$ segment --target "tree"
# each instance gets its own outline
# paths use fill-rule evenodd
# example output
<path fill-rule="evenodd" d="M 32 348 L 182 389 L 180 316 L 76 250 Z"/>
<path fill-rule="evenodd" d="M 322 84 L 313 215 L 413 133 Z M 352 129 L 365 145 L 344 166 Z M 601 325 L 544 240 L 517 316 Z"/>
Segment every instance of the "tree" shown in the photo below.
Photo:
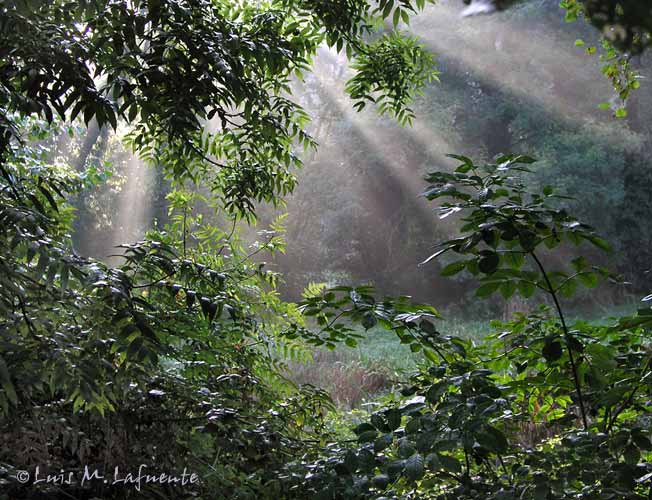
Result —
<path fill-rule="evenodd" d="M 501 499 L 508 487 L 521 497 L 532 489 L 539 499 L 570 487 L 638 499 L 648 475 L 634 464 L 650 446 L 648 435 L 631 424 L 650 403 L 642 388 L 651 370 L 643 338 L 650 316 L 623 322 L 614 345 L 606 329 L 598 340 L 582 343 L 566 324 L 556 295 L 578 280 L 594 285 L 595 272 L 576 259 L 574 275 L 548 274 L 533 249 L 561 235 L 604 245 L 563 211 L 546 207 L 540 194 L 531 198 L 499 173 L 529 159 L 506 157 L 478 177 L 474 163 L 463 156 L 455 177 L 433 174 L 429 197 L 453 196 L 443 212 L 471 211 L 465 235 L 445 247 L 470 258 L 444 272 L 468 269 L 487 275 L 480 290 L 529 293 L 534 285 L 553 295 L 562 324 L 531 318 L 512 327 L 517 349 L 510 360 L 529 369 L 541 396 L 562 395 L 568 418 L 579 409 L 585 430 L 564 436 L 582 449 L 556 447 L 530 470 L 513 467 L 503 480 L 495 477 L 510 444 L 504 435 L 514 413 L 509 402 L 528 399 L 527 390 L 508 391 L 484 364 L 484 353 L 458 339 L 441 336 L 432 322 L 440 316 L 433 307 L 411 304 L 407 298 L 376 300 L 368 287 L 342 287 L 309 296 L 300 307 L 280 301 L 274 287 L 279 277 L 251 259 L 256 253 L 282 251 L 281 226 L 276 223 L 252 251 L 244 250 L 235 231 L 206 224 L 198 207 L 224 211 L 233 218 L 253 219 L 255 201 L 277 202 L 295 186 L 292 168 L 301 165 L 293 147 L 315 145 L 303 129 L 308 115 L 288 96 L 290 76 L 305 71 L 321 42 L 349 53 L 355 73 L 347 88 L 360 110 L 370 101 L 405 124 L 411 122 L 410 102 L 425 82 L 434 77 L 431 58 L 413 38 L 373 32 L 387 18 L 396 26 L 425 5 L 425 0 L 382 0 L 377 6 L 364 0 L 249 2 L 181 0 L 50 2 L 23 0 L 2 3 L 0 82 L 0 312 L 0 424 L 2 473 L 7 477 L 35 463 L 80 471 L 86 462 L 133 466 L 146 459 L 172 467 L 182 458 L 203 469 L 207 480 L 192 493 L 240 498 L 374 495 L 386 489 L 409 498 L 412 484 L 424 478 L 426 462 L 441 481 L 424 494 L 443 492 L 448 498 L 489 493 Z M 166 171 L 178 187 L 168 194 L 170 224 L 149 233 L 145 241 L 124 245 L 123 263 L 114 267 L 74 254 L 69 236 L 73 214 L 68 199 L 80 190 L 80 178 L 72 167 L 50 163 L 46 145 L 54 129 L 79 117 L 103 130 L 124 120 L 131 128 L 126 141 L 145 159 Z M 336 449 L 334 460 L 320 446 L 329 437 L 322 414 L 333 407 L 324 392 L 312 387 L 296 388 L 283 377 L 281 352 L 300 356 L 307 345 L 354 345 L 361 334 L 341 318 L 368 328 L 381 323 L 432 364 L 413 381 L 420 399 L 400 407 L 383 409 L 356 431 L 365 450 Z M 1 477 L 9 497 L 60 495 L 59 485 L 47 483 L 41 492 Z M 540 271 L 501 268 L 500 250 L 531 256 Z M 125 496 L 117 485 L 72 484 L 78 496 Z M 550 472 L 556 483 L 548 487 L 546 474 L 558 463 L 581 468 L 579 478 Z M 605 443 L 597 429 L 613 438 L 607 454 L 589 454 L 591 468 L 581 465 L 587 450 Z M 179 497 L 173 486 L 146 482 L 147 496 Z M 522 329 L 531 324 L 542 355 L 520 344 Z M 212 198 L 184 188 L 190 181 L 209 186 Z M 570 377 L 552 386 L 539 378 L 550 371 Z M 442 425 L 455 426 L 447 444 L 432 432 Z M 608 475 L 599 484 L 588 475 L 593 468 Z M 380 470 L 370 491 L 366 474 Z M 464 189 L 447 188 L 441 181 L 459 182 Z M 609 380 L 599 377 L 609 367 L 617 369 Z M 642 364 L 639 379 L 625 375 Z M 436 438 L 438 445 L 431 458 L 424 459 Z M 434 411 L 421 415 L 426 399 Z M 495 210 L 485 201 L 504 203 Z M 483 467 L 491 472 L 476 480 Z M 351 477 L 362 469 L 366 477 Z"/>
<path fill-rule="evenodd" d="M 5 1 L 2 32 L 3 48 L 0 77 L 5 84 L 0 100 L 3 110 L 0 149 L 3 157 L 18 132 L 7 111 L 17 111 L 24 115 L 38 114 L 51 121 L 55 112 L 63 119 L 73 119 L 80 114 L 88 125 L 94 118 L 99 126 L 116 126 L 120 118 L 132 124 L 131 143 L 141 156 L 156 162 L 179 179 L 202 180 L 216 189 L 229 211 L 252 215 L 252 200 L 272 201 L 295 186 L 290 167 L 301 164 L 292 150 L 295 140 L 307 148 L 314 144 L 302 129 L 308 118 L 300 107 L 284 96 L 292 74 L 308 70 L 310 59 L 321 42 L 343 49 L 354 58 L 357 72 L 349 88 L 359 104 L 371 100 L 403 120 L 410 120 L 408 105 L 417 87 L 432 75 L 432 60 L 413 40 L 392 33 L 367 42 L 373 24 L 391 16 L 396 23 L 424 5 L 425 1 L 383 2 L 376 7 L 364 0 L 337 2 L 264 2 L 260 4 L 192 0 L 181 2 L 42 2 Z M 219 132 L 207 133 L 205 123 L 215 117 Z"/>
<path fill-rule="evenodd" d="M 441 270 L 446 277 L 467 271 L 479 280 L 476 300 L 498 292 L 506 299 L 517 293 L 528 298 L 541 291 L 552 298 L 555 310 L 543 307 L 528 315 L 518 312 L 510 322 L 492 322 L 497 332 L 478 344 L 445 334 L 445 326 L 439 328 L 437 312 L 376 298 L 368 290 L 336 288 L 304 301 L 305 314 L 333 317 L 325 329 L 339 330 L 337 310 L 368 328 L 377 321 L 417 352 L 424 351 L 424 365 L 401 387 L 401 395 L 389 399 L 354 429 L 357 440 L 329 448 L 327 460 L 297 462 L 290 467 L 301 491 L 324 498 L 487 499 L 643 499 L 649 496 L 651 427 L 644 419 L 651 405 L 648 378 L 652 374 L 649 347 L 650 309 L 641 309 L 638 315 L 604 326 L 581 321 L 570 324 L 564 312 L 563 297 L 571 296 L 579 285 L 593 289 L 608 272 L 589 263 L 582 250 L 586 244 L 607 250 L 607 244 L 588 226 L 551 203 L 557 195 L 548 187 L 541 193 L 528 191 L 526 183 L 532 158 L 524 156 L 501 156 L 493 164 L 479 165 L 466 156 L 454 156 L 460 163 L 454 172 L 432 172 L 425 197 L 439 202 L 439 217 L 461 216 L 463 224 L 456 238 L 442 242 L 429 261 L 451 253 L 457 258 Z M 566 261 L 561 268 L 552 267 L 544 255 L 562 245 L 572 245 L 581 255 Z"/>
<path fill-rule="evenodd" d="M 276 225 L 253 252 L 246 253 L 235 233 L 205 223 L 197 206 L 224 211 L 232 218 L 253 219 L 255 201 L 277 202 L 294 187 L 293 169 L 301 164 L 294 146 L 313 147 L 315 142 L 302 130 L 309 117 L 289 96 L 289 78 L 309 69 L 310 59 L 322 41 L 347 52 L 356 62 L 352 91 L 357 102 L 376 101 L 380 109 L 407 123 L 412 115 L 408 106 L 420 84 L 433 76 L 432 60 L 413 38 L 374 34 L 372 26 L 390 16 L 395 23 L 424 6 L 425 1 L 382 2 L 380 9 L 365 1 L 324 2 L 136 1 L 35 2 L 22 0 L 1 2 L 0 41 L 0 249 L 0 337 L 0 400 L 3 474 L 10 479 L 17 469 L 39 462 L 78 470 L 88 460 L 108 466 L 153 460 L 172 467 L 181 456 L 196 464 L 217 463 L 221 471 L 201 487 L 239 497 L 253 497 L 279 489 L 270 482 L 288 454 L 309 452 L 323 426 L 322 414 L 331 402 L 316 388 L 295 388 L 282 377 L 280 352 L 302 353 L 302 342 L 280 334 L 304 323 L 294 305 L 280 302 L 275 292 L 276 275 L 250 259 L 254 254 L 282 249 Z M 79 164 L 84 163 L 102 132 L 123 122 L 131 128 L 126 140 L 141 157 L 167 172 L 178 188 L 169 194 L 170 224 L 162 231 L 152 231 L 144 241 L 124 246 L 123 263 L 114 267 L 74 254 L 70 234 L 73 215 L 69 202 L 83 187 L 78 170 L 52 161 L 47 147 L 53 133 L 80 118 L 97 129 L 82 146 Z M 57 484 L 40 491 L 12 480 L 9 496 L 57 494 Z M 121 491 L 100 484 L 72 485 L 81 494 L 122 496 Z M 210 187 L 210 199 L 182 188 L 185 182 Z M 149 494 L 176 495 L 170 487 L 149 485 Z M 19 450 L 18 456 L 6 456 L 8 449 Z M 335 342 L 351 337 L 344 332 Z"/>

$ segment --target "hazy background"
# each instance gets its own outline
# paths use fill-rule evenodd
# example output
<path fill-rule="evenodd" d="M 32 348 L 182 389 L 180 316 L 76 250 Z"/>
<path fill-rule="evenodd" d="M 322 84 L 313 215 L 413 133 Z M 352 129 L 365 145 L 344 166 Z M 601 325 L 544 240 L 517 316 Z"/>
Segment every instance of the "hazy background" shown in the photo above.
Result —
<path fill-rule="evenodd" d="M 258 229 L 263 228 L 280 213 L 287 212 L 287 252 L 270 263 L 285 276 L 281 291 L 287 299 L 297 299 L 308 282 L 347 283 L 371 282 L 388 295 L 408 294 L 444 309 L 481 316 L 498 304 L 477 305 L 468 282 L 439 278 L 439 263 L 418 267 L 434 244 L 453 232 L 455 221 L 438 221 L 430 204 L 420 197 L 425 173 L 455 165 L 445 155 L 453 152 L 485 161 L 502 152 L 526 153 L 540 159 L 531 180 L 534 185 L 550 184 L 577 199 L 573 208 L 612 242 L 616 250 L 609 264 L 627 275 L 650 267 L 650 234 L 652 171 L 647 161 L 652 128 L 638 116 L 647 116 L 652 106 L 652 90 L 646 77 L 628 105 L 629 118 L 616 121 L 609 111 L 599 110 L 597 105 L 614 97 L 608 81 L 601 73 L 599 58 L 574 45 L 578 37 L 595 44 L 597 33 L 584 23 L 566 24 L 557 0 L 532 0 L 505 12 L 472 18 L 460 18 L 463 2 L 448 0 L 431 7 L 402 29 L 417 34 L 437 58 L 441 82 L 430 85 L 413 106 L 417 116 L 413 128 L 400 128 L 392 119 L 379 117 L 372 107 L 357 115 L 342 89 L 349 74 L 344 56 L 323 49 L 315 60 L 315 72 L 296 84 L 298 99 L 313 118 L 310 130 L 321 147 L 304 157 L 305 167 L 297 173 L 299 186 L 281 210 L 260 206 Z M 61 137 L 59 152 L 81 170 L 102 180 L 95 188 L 86 190 L 77 200 L 78 214 L 74 239 L 77 252 L 106 259 L 116 244 L 140 239 L 149 226 L 166 223 L 165 195 L 170 186 L 156 169 L 146 167 L 125 150 L 117 136 L 92 125 L 76 141 Z M 625 299 L 623 289 L 606 288 L 579 299 L 605 308 Z M 635 282 L 629 290 L 645 289 L 647 275 Z M 246 237 L 253 238 L 257 228 L 243 228 Z"/>

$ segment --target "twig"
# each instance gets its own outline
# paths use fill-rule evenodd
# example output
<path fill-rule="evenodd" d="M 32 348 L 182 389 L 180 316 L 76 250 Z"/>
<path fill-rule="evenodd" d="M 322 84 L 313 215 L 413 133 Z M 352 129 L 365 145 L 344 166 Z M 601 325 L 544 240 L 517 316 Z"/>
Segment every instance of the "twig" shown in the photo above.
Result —
<path fill-rule="evenodd" d="M 562 324 L 565 338 L 575 386 L 578 397 L 578 401 L 581 413 L 584 429 L 588 430 L 588 422 L 578 373 L 575 361 L 569 341 L 572 337 L 567 327 L 562 309 L 554 289 L 546 271 L 541 262 L 535 253 L 531 250 L 530 254 L 539 268 L 546 282 L 549 289 L 549 292 L 552 297 Z"/>

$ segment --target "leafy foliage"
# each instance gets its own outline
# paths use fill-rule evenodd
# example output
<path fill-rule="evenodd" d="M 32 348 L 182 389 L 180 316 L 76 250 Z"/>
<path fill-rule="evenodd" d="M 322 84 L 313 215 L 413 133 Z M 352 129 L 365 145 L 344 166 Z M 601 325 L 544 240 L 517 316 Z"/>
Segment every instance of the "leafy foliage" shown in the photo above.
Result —
<path fill-rule="evenodd" d="M 358 110 L 362 110 L 368 101 L 375 102 L 381 115 L 389 111 L 403 124 L 411 124 L 414 117 L 413 111 L 407 106 L 419 90 L 426 84 L 436 79 L 437 73 L 430 69 L 433 65 L 432 56 L 423 50 L 415 38 L 403 38 L 394 32 L 371 45 L 352 65 L 358 72 L 348 83 L 346 89 L 352 98 L 357 101 L 354 106 Z"/>
<path fill-rule="evenodd" d="M 0 296 L 1 321 L 0 394 L 3 496 L 57 495 L 58 487 L 49 483 L 42 490 L 15 482 L 15 471 L 40 463 L 56 469 L 79 470 L 85 463 L 101 463 L 106 470 L 149 462 L 173 470 L 186 463 L 203 470 L 204 481 L 191 494 L 219 491 L 227 496 L 250 498 L 282 490 L 276 473 L 287 457 L 310 452 L 325 436 L 323 415 L 334 408 L 327 394 L 310 386 L 297 388 L 283 377 L 283 351 L 304 349 L 302 339 L 281 334 L 291 330 L 310 337 L 297 307 L 281 302 L 275 290 L 278 276 L 253 259 L 255 255 L 283 250 L 280 221 L 250 253 L 243 248 L 234 230 L 237 217 L 253 219 L 255 201 L 276 202 L 295 187 L 292 169 L 300 165 L 294 146 L 315 146 L 304 130 L 308 115 L 288 97 L 290 77 L 309 69 L 310 59 L 321 42 L 346 48 L 352 58 L 366 50 L 371 18 L 386 18 L 365 2 L 303 2 L 221 2 L 192 0 L 151 2 L 8 2 L 2 3 L 0 79 L 0 218 L 2 222 Z M 49 135 L 61 120 L 72 124 L 79 117 L 98 128 L 128 126 L 126 141 L 143 159 L 165 170 L 179 188 L 169 195 L 170 225 L 122 248 L 122 263 L 114 267 L 74 254 L 70 238 L 72 210 L 69 204 L 83 186 L 102 179 L 91 172 L 81 175 L 65 165 L 52 165 Z M 411 66 L 409 77 L 397 82 L 384 81 L 402 99 L 391 111 L 400 113 L 430 68 Z M 201 203 L 223 212 L 234 228 L 227 232 L 207 223 L 193 208 Z M 69 494 L 122 496 L 123 492 L 98 484 L 72 484 Z M 174 487 L 147 484 L 145 495 L 175 496 Z M 190 181 L 210 187 L 211 200 L 182 187 Z M 427 62 L 417 46 L 410 46 L 410 57 Z M 388 45 L 405 48 L 397 35 Z M 408 1 L 401 8 L 416 11 Z"/>
<path fill-rule="evenodd" d="M 191 0 L 182 2 L 8 2 L 3 18 L 2 35 L 8 58 L 3 58 L 0 73 L 4 85 L 0 101 L 3 111 L 0 150 L 2 154 L 18 131 L 6 111 L 40 115 L 51 122 L 56 112 L 63 120 L 81 115 L 87 124 L 94 118 L 100 127 L 106 124 L 116 128 L 119 118 L 131 124 L 129 142 L 143 158 L 162 166 L 178 180 L 201 180 L 212 186 L 230 212 L 253 217 L 253 201 L 272 201 L 294 189 L 294 178 L 290 169 L 301 164 L 293 149 L 295 141 L 307 148 L 315 145 L 303 129 L 308 118 L 299 106 L 285 97 L 291 76 L 309 69 L 310 59 L 321 42 L 342 48 L 345 43 L 351 56 L 361 55 L 356 67 L 361 75 L 369 74 L 369 56 L 376 48 L 361 37 L 372 29 L 367 19 L 387 17 L 385 11 L 375 13 L 368 2 L 306 2 L 284 1 L 259 4 Z M 386 39 L 383 48 L 394 53 L 393 78 L 376 82 L 394 96 L 393 113 L 398 114 L 430 73 L 430 61 L 419 46 L 396 35 Z M 396 12 L 416 11 L 416 7 L 406 0 Z M 211 131 L 203 125 L 214 118 L 216 130 Z M 364 90 L 359 88 L 355 98 L 365 98 Z M 399 72 L 402 64 L 409 72 Z"/>
<path fill-rule="evenodd" d="M 548 239 L 582 241 L 604 246 L 591 230 L 562 211 L 545 207 L 551 192 L 529 195 L 515 178 L 532 159 L 520 156 L 504 156 L 495 164 L 479 167 L 466 157 L 455 156 L 462 163 L 454 174 L 434 173 L 428 177 L 431 184 L 425 195 L 433 199 L 451 198 L 438 208 L 443 217 L 459 212 L 464 214 L 463 237 L 443 243 L 443 249 L 472 257 L 444 268 L 446 275 L 468 269 L 484 277 L 479 292 L 493 280 L 510 292 L 542 289 L 555 299 L 556 319 L 545 306 L 530 315 L 518 314 L 510 323 L 493 323 L 498 332 L 482 346 L 441 334 L 431 322 L 408 321 L 407 327 L 421 332 L 416 338 L 426 353 L 423 368 L 404 385 L 401 398 L 392 400 L 355 429 L 358 445 L 331 449 L 329 459 L 309 464 L 294 464 L 293 474 L 306 469 L 305 483 L 294 487 L 320 498 L 488 498 L 495 499 L 612 498 L 643 499 L 649 491 L 650 426 L 646 416 L 651 402 L 645 381 L 650 374 L 649 332 L 644 327 L 648 313 L 642 310 L 640 319 L 628 318 L 610 326 L 594 326 L 581 321 L 567 326 L 557 295 L 560 287 L 583 274 L 593 276 L 580 259 L 573 260 L 577 275 L 562 277 L 556 288 L 549 276 L 558 276 L 540 264 L 526 274 L 522 269 L 525 255 L 540 263 L 535 253 Z M 386 324 L 402 336 L 404 327 Z M 504 272 L 500 265 L 517 264 L 508 268 L 519 272 Z M 582 281 L 588 286 L 595 286 L 593 277 Z M 499 249 L 507 248 L 511 253 L 500 254 Z"/>
<path fill-rule="evenodd" d="M 607 246 L 590 228 L 549 203 L 552 189 L 531 196 L 516 177 L 532 159 L 509 155 L 481 168 L 464 156 L 455 173 L 432 173 L 426 198 L 443 199 L 441 217 L 465 213 L 461 237 L 445 242 L 437 255 L 450 251 L 464 257 L 443 269 L 447 276 L 466 270 L 480 277 L 478 295 L 544 292 L 554 301 L 556 317 L 547 309 L 513 318 L 493 342 L 481 346 L 441 333 L 435 322 L 441 316 L 432 306 L 413 304 L 407 297 L 376 299 L 370 286 L 312 290 L 298 306 L 280 301 L 276 288 L 279 277 L 253 257 L 283 250 L 281 220 L 248 252 L 235 231 L 237 218 L 253 219 L 255 201 L 277 202 L 295 186 L 291 168 L 301 164 L 292 148 L 315 145 L 303 129 L 308 115 L 288 97 L 290 76 L 306 70 L 320 42 L 348 52 L 356 72 L 347 89 L 358 103 L 374 102 L 406 124 L 411 121 L 410 101 L 433 75 L 431 58 L 417 42 L 395 33 L 372 42 L 373 26 L 391 17 L 395 27 L 425 5 L 425 0 L 304 2 L 287 0 L 257 3 L 198 0 L 113 2 L 20 1 L 2 4 L 0 82 L 0 346 L 0 479 L 6 498 L 59 495 L 58 485 L 46 484 L 41 491 L 15 481 L 15 471 L 37 464 L 77 471 L 86 463 L 128 467 L 148 461 L 171 468 L 188 463 L 202 472 L 203 481 L 190 495 L 238 498 L 358 498 L 386 496 L 405 498 L 645 498 L 650 478 L 649 309 L 611 326 L 567 325 L 558 294 L 571 295 L 578 283 L 591 288 L 608 273 L 577 256 L 562 270 L 549 271 L 539 252 L 568 242 Z M 55 112 L 64 123 L 82 119 L 118 129 L 119 119 L 129 126 L 127 142 L 147 161 L 162 167 L 178 185 L 169 195 L 169 225 L 122 247 L 121 264 L 113 266 L 74 254 L 71 243 L 72 209 L 69 202 L 85 183 L 102 180 L 51 162 L 46 139 L 56 125 Z M 366 330 L 382 324 L 425 360 L 403 390 L 355 429 L 352 443 L 330 434 L 324 416 L 335 409 L 327 394 L 312 386 L 296 387 L 283 377 L 283 352 L 313 346 L 357 345 L 356 323 Z M 98 483 L 71 485 L 68 495 L 120 497 L 125 493 Z M 230 232 L 207 223 L 195 207 L 202 202 L 234 223 Z M 146 484 L 143 495 L 178 498 L 172 486 Z M 213 198 L 185 188 L 190 181 L 207 183 Z M 538 429 L 527 443 L 519 432 L 526 425 Z"/>
<path fill-rule="evenodd" d="M 568 12 L 567 16 L 572 19 L 576 18 L 581 15 L 585 15 L 604 35 L 617 49 L 631 53 L 639 53 L 649 46 L 652 40 L 651 36 L 652 30 L 652 11 L 646 2 L 639 0 L 630 0 L 622 2 L 611 2 L 603 0 L 570 0 L 561 3 L 562 7 L 566 8 Z"/>
<path fill-rule="evenodd" d="M 631 2 L 626 6 L 628 19 L 621 18 L 625 12 L 620 4 L 597 1 L 581 2 L 573 0 L 560 2 L 561 6 L 566 9 L 566 20 L 570 22 L 581 16 L 585 16 L 602 31 L 603 37 L 600 44 L 603 51 L 600 55 L 600 59 L 603 63 L 602 72 L 609 80 L 620 102 L 613 114 L 618 118 L 625 118 L 627 114 L 626 103 L 631 91 L 640 88 L 640 74 L 631 67 L 631 52 L 641 53 L 648 44 L 651 38 L 650 31 L 643 31 L 638 23 L 641 18 L 641 11 L 648 11 L 647 15 L 652 14 L 648 7 L 637 1 Z M 585 49 L 588 54 L 595 54 L 598 49 L 594 46 L 590 46 Z M 582 47 L 586 44 L 583 40 L 577 39 L 574 45 Z M 606 102 L 599 106 L 604 109 L 608 109 L 612 107 L 610 103 Z"/>
<path fill-rule="evenodd" d="M 115 268 L 70 254 L 68 205 L 49 191 L 60 191 L 63 197 L 79 183 L 75 175 L 49 167 L 40 171 L 34 151 L 21 149 L 14 160 L 5 164 L 8 179 L 19 182 L 4 185 L 2 216 L 6 233 L 2 264 L 8 271 L 2 275 L 2 352 L 0 359 L 3 461 L 13 466 L 3 470 L 9 495 L 39 494 L 31 485 L 22 486 L 11 480 L 12 471 L 35 463 L 76 470 L 80 463 L 105 463 L 105 467 L 137 465 L 147 458 L 175 470 L 180 456 L 202 469 L 219 454 L 227 459 L 224 471 L 202 487 L 228 489 L 229 476 L 244 481 L 251 467 L 272 470 L 282 464 L 282 454 L 307 447 L 301 441 L 320 429 L 322 413 L 332 407 L 328 396 L 313 387 L 295 388 L 281 377 L 278 353 L 282 345 L 277 333 L 302 319 L 295 307 L 281 303 L 273 289 L 277 277 L 252 261 L 233 236 L 205 224 L 188 242 L 186 230 L 202 222 L 190 209 L 197 195 L 176 193 L 171 201 L 171 224 L 166 233 L 151 233 L 146 241 L 125 246 L 124 263 Z M 279 248 L 279 237 L 272 231 L 254 252 L 269 252 Z M 172 490 L 154 485 L 149 494 L 173 494 Z M 99 485 L 76 486 L 73 491 L 98 491 Z M 51 452 L 51 440 L 63 443 L 59 453 Z M 256 488 L 257 477 L 243 489 Z"/>
<path fill-rule="evenodd" d="M 472 257 L 466 260 L 453 262 L 442 270 L 444 275 L 453 275 L 466 269 L 472 274 L 482 276 L 477 294 L 482 297 L 498 291 L 507 299 L 517 292 L 528 298 L 538 289 L 553 295 L 559 293 L 571 296 L 578 284 L 595 288 L 601 276 L 609 276 L 605 270 L 589 266 L 585 258 L 576 258 L 571 264 L 572 272 L 561 270 L 539 274 L 542 266 L 536 251 L 541 248 L 551 250 L 566 242 L 576 245 L 586 242 L 606 251 L 609 247 L 606 242 L 597 236 L 590 227 L 578 221 L 563 209 L 554 208 L 550 202 L 555 196 L 552 187 L 545 187 L 542 194 L 529 195 L 517 174 L 530 171 L 524 166 L 535 162 L 528 156 L 504 156 L 497 158 L 496 163 L 478 167 L 467 157 L 455 156 L 463 163 L 452 173 L 435 172 L 426 178 L 431 184 L 423 195 L 430 200 L 451 199 L 442 203 L 438 209 L 441 219 L 459 212 L 470 212 L 463 218 L 462 236 L 442 243 L 441 248 L 424 262 L 450 251 Z M 526 255 L 531 257 L 536 270 L 524 268 Z"/>

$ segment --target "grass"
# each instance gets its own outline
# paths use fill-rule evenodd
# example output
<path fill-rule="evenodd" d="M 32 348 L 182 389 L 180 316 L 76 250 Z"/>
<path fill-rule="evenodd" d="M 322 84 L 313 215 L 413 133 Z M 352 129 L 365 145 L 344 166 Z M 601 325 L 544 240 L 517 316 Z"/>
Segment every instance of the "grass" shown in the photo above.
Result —
<path fill-rule="evenodd" d="M 366 403 L 392 391 L 408 374 L 416 369 L 419 361 L 423 357 L 421 353 L 412 353 L 407 345 L 401 344 L 396 335 L 379 327 L 375 327 L 364 333 L 365 337 L 359 341 L 356 349 L 341 345 L 333 351 L 325 349 L 315 349 L 312 362 L 304 363 L 294 363 L 290 365 L 290 378 L 299 384 L 311 384 L 327 391 L 340 408 L 348 410 L 364 407 Z M 481 341 L 492 329 L 488 320 L 455 318 L 438 322 L 437 326 L 443 334 Z M 630 303 L 625 305 L 597 309 L 592 312 L 572 312 L 568 315 L 570 323 L 580 319 L 589 319 L 593 322 L 604 324 L 612 321 L 613 317 L 630 314 L 636 311 L 637 304 Z"/>
<path fill-rule="evenodd" d="M 408 346 L 401 343 L 395 334 L 379 327 L 364 332 L 365 337 L 360 339 L 356 348 L 340 345 L 335 350 L 319 349 L 315 350 L 312 362 L 290 364 L 290 378 L 299 384 L 310 384 L 328 391 L 335 402 L 343 409 L 359 408 L 366 403 L 390 391 L 411 372 L 415 371 L 422 354 L 411 352 Z M 474 321 L 452 320 L 442 322 L 438 325 L 442 333 L 467 338 L 481 339 L 490 331 L 488 321 Z"/>
<path fill-rule="evenodd" d="M 412 353 L 407 345 L 401 344 L 395 334 L 381 328 L 377 327 L 366 332 L 365 338 L 360 340 L 356 349 L 340 348 L 344 356 L 352 360 L 356 360 L 365 364 L 377 362 L 381 362 L 391 370 L 398 373 L 409 372 L 416 368 L 418 360 L 422 357 L 421 353 Z M 480 340 L 490 332 L 489 321 L 453 319 L 440 321 L 437 325 L 442 334 L 461 337 L 462 338 Z"/>
<path fill-rule="evenodd" d="M 637 301 L 631 301 L 624 304 L 605 307 L 601 307 L 597 310 L 592 312 L 582 312 L 571 311 L 570 318 L 571 323 L 578 320 L 585 320 L 590 319 L 591 323 L 602 325 L 610 324 L 614 322 L 614 318 L 631 315 L 635 314 L 639 308 L 645 307 L 644 303 Z"/>

